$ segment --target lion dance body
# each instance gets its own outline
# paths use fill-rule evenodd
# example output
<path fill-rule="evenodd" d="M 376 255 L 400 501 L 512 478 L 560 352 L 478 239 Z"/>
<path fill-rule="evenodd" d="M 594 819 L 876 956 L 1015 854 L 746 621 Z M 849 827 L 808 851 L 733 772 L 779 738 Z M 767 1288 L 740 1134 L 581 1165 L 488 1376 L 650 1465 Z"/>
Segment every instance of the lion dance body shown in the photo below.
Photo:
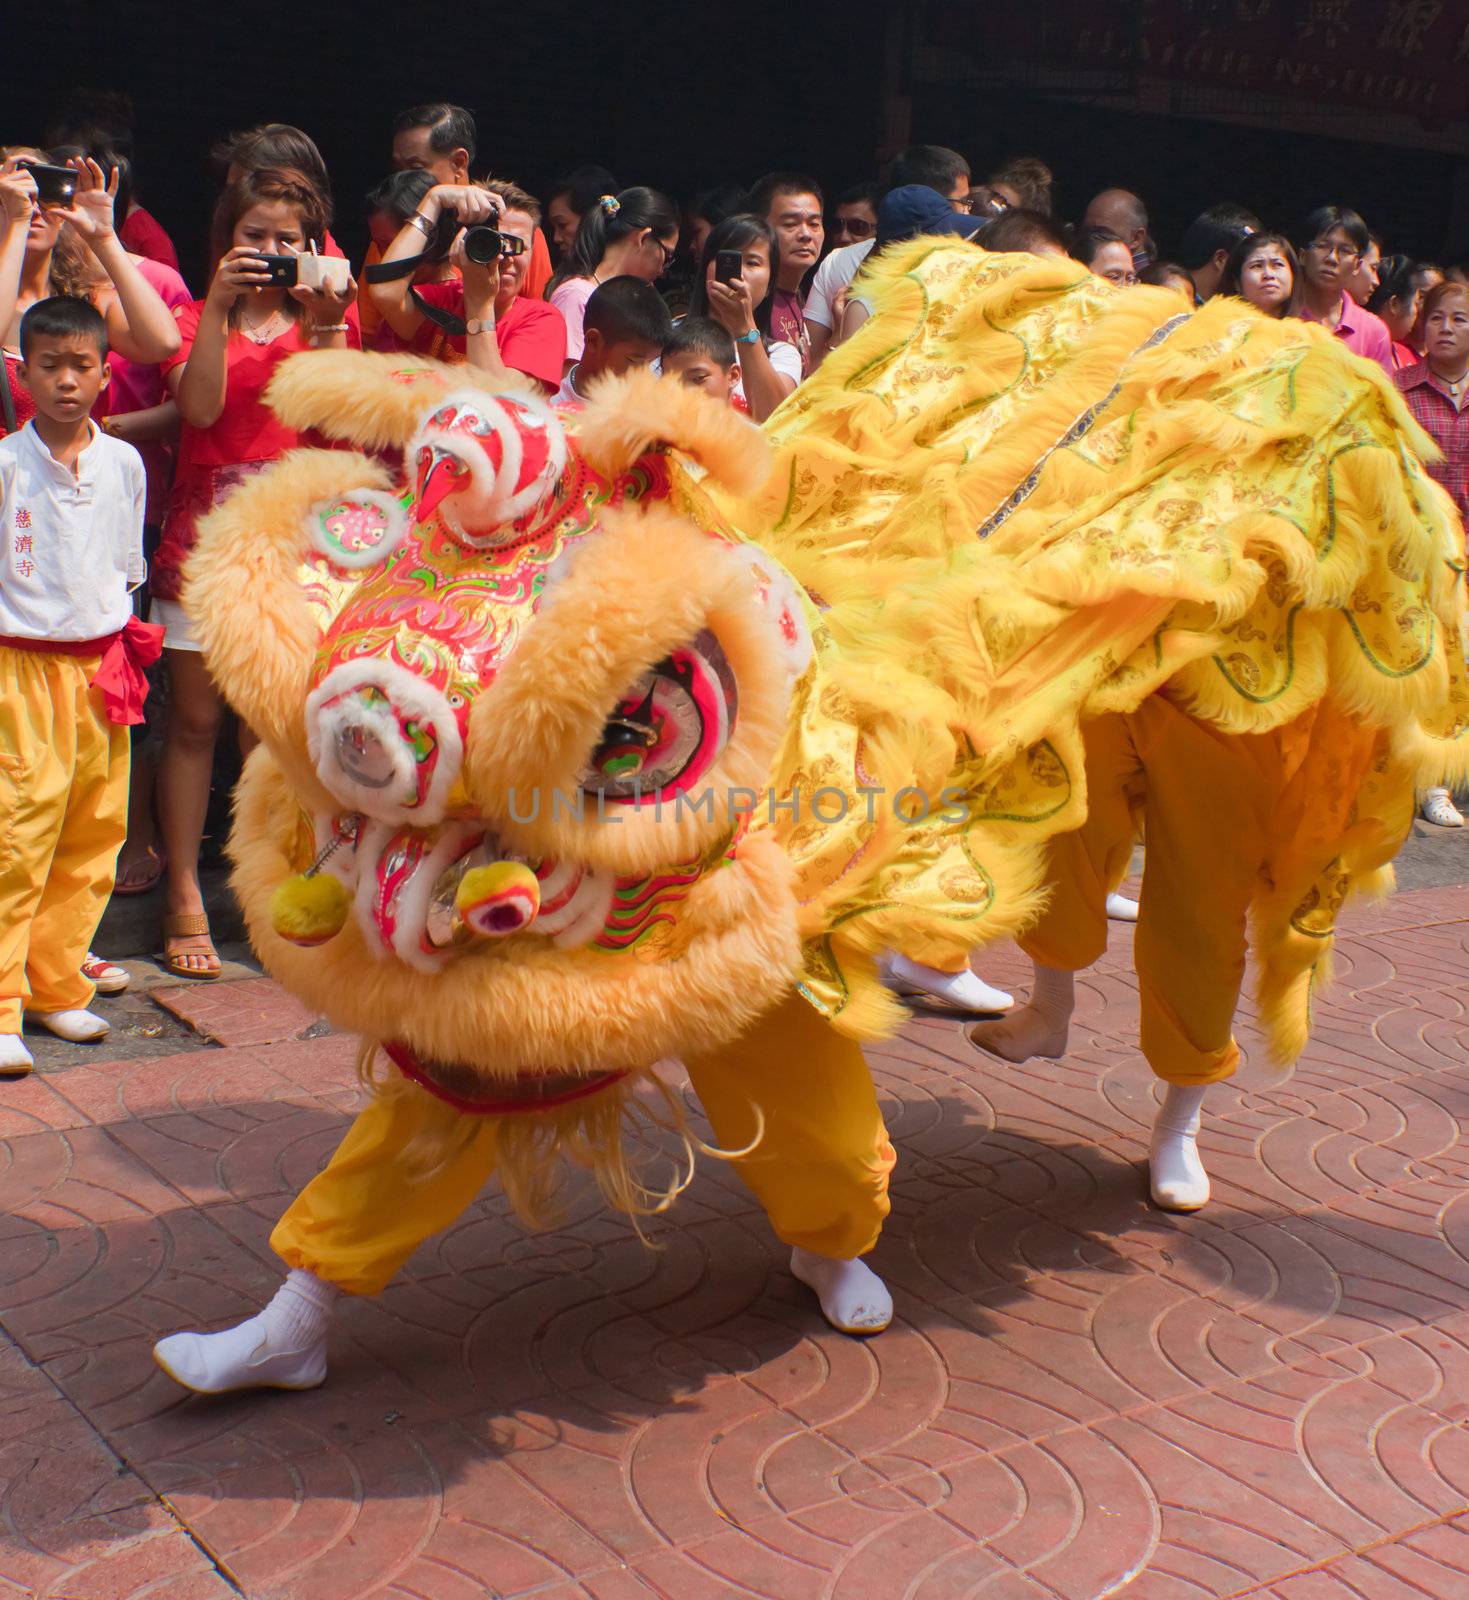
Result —
<path fill-rule="evenodd" d="M 544 1213 L 562 1155 L 591 1165 L 610 1200 L 633 1213 L 663 1203 L 623 1153 L 623 1123 L 649 1102 L 659 1060 L 681 1058 L 717 1138 L 821 1293 L 820 1262 L 849 1265 L 877 1240 L 893 1158 L 859 1047 L 906 1015 L 876 976 L 885 948 L 950 967 L 995 938 L 1021 936 L 1040 962 L 1073 969 L 1093 958 L 1141 817 L 1149 840 L 1139 957 L 1145 1053 L 1165 1078 L 1206 1083 L 1233 1070 L 1232 1017 L 1252 915 L 1264 1016 L 1281 1060 L 1300 1052 L 1340 906 L 1352 891 L 1381 888 L 1420 785 L 1466 771 L 1462 530 L 1418 459 L 1429 447 L 1385 382 L 1321 332 L 1218 301 L 1190 316 L 1167 291 L 1115 290 L 1071 264 L 920 239 L 872 266 L 875 315 L 759 432 L 729 410 L 646 374 L 607 384 L 580 414 L 476 385 L 474 372 L 387 357 L 318 353 L 290 362 L 270 394 L 283 421 L 356 447 L 297 452 L 242 487 L 206 523 L 185 598 L 221 690 L 260 738 L 236 797 L 235 881 L 261 961 L 287 988 L 361 1041 L 372 1097 L 331 1162 L 287 1210 L 271 1241 L 298 1280 L 372 1294 L 496 1172 L 527 1217 Z M 217 1361 L 207 1347 L 235 1331 L 164 1339 L 158 1359 L 192 1388 L 320 1382 L 325 1361 L 278 1360 L 258 1330 Z M 827 1314 L 854 1332 L 886 1320 L 873 1291 L 858 1312 Z M 1184 780 L 1206 786 L 1202 821 L 1180 821 Z"/>

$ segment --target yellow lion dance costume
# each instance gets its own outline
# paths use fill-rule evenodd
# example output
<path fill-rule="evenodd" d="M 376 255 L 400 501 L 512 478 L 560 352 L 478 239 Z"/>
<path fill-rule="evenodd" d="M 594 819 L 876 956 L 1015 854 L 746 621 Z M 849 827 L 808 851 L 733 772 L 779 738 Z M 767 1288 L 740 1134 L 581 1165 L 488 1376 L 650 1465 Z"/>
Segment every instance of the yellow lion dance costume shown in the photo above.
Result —
<path fill-rule="evenodd" d="M 1239 741 L 1273 740 L 1246 858 L 1276 1040 L 1287 1058 L 1304 1041 L 1304 994 L 1326 958 L 1334 911 L 1397 847 L 1416 784 L 1462 768 L 1469 704 L 1458 634 L 1463 582 L 1451 513 L 1413 454 L 1425 445 L 1391 391 L 1327 338 L 1220 307 L 1187 318 L 1162 291 L 1113 291 L 1073 266 L 926 241 L 889 254 L 875 273 L 876 315 L 773 419 L 767 442 L 735 413 L 646 374 L 610 384 L 578 415 L 476 384 L 474 372 L 382 357 L 317 353 L 290 362 L 270 393 L 281 418 L 358 448 L 297 452 L 239 489 L 206 523 L 185 594 L 213 675 L 259 738 L 236 797 L 235 880 L 261 960 L 288 988 L 361 1039 L 373 1096 L 328 1166 L 289 1207 L 271 1241 L 292 1272 L 270 1307 L 234 1330 L 164 1338 L 157 1359 L 190 1388 L 307 1387 L 325 1376 L 324 1326 L 336 1293 L 372 1294 L 496 1172 L 526 1216 L 544 1213 L 560 1154 L 591 1165 L 611 1201 L 635 1214 L 661 1205 L 623 1155 L 621 1131 L 660 1059 L 681 1057 L 716 1133 L 836 1326 L 872 1333 L 891 1315 L 885 1289 L 858 1260 L 879 1234 L 893 1158 L 859 1046 L 902 1021 L 874 966 L 886 947 L 950 967 L 990 940 L 1039 925 L 1078 966 L 1095 931 L 1085 877 L 1112 882 L 1132 838 L 1135 719 L 1162 714 L 1218 733 L 1221 769 L 1238 790 Z M 402 450 L 401 475 L 367 453 Z M 1302 803 L 1325 780 L 1330 806 Z"/>

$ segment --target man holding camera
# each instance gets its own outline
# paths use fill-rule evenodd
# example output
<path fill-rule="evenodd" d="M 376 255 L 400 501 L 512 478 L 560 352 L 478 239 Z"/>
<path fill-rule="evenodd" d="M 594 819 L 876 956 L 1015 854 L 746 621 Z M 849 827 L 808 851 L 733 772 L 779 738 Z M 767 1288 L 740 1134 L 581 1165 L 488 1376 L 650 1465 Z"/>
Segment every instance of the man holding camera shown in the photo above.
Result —
<path fill-rule="evenodd" d="M 546 395 L 557 392 L 565 359 L 565 323 L 548 304 L 520 294 L 540 213 L 538 201 L 514 184 L 492 181 L 435 185 L 389 245 L 379 266 L 368 269 L 370 297 L 391 329 L 411 349 L 449 361 L 464 361 L 509 384 L 521 375 L 534 381 Z M 411 275 L 423 259 L 445 254 L 461 275 L 457 281 L 414 285 Z"/>

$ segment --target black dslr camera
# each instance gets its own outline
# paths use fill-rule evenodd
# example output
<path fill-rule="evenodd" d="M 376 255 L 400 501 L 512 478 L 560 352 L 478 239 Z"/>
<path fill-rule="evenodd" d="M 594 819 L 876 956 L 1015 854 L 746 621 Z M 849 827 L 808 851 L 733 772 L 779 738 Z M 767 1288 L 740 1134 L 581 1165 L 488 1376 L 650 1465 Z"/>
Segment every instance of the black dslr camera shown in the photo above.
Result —
<path fill-rule="evenodd" d="M 526 248 L 525 241 L 513 235 L 505 234 L 490 225 L 473 225 L 465 230 L 464 253 L 468 260 L 479 265 L 488 265 L 502 257 L 511 257 L 523 254 Z M 460 225 L 454 213 L 443 213 L 439 219 L 435 237 L 424 254 L 431 259 L 441 259 L 447 255 Z"/>

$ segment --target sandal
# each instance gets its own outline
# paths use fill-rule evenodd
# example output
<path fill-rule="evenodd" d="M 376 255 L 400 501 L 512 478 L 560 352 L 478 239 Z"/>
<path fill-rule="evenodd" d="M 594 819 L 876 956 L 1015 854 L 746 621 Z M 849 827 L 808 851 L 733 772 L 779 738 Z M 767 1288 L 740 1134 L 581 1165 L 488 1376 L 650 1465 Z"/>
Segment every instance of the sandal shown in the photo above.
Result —
<path fill-rule="evenodd" d="M 166 915 L 164 921 L 165 946 L 161 963 L 172 976 L 191 981 L 205 981 L 220 978 L 221 964 L 212 942 L 207 914 L 201 913 Z M 214 965 L 201 968 L 182 966 L 181 957 L 208 954 Z"/>
<path fill-rule="evenodd" d="M 156 846 L 150 845 L 141 857 L 118 873 L 113 891 L 116 896 L 140 895 L 152 892 L 161 882 L 166 866 L 166 858 Z"/>

